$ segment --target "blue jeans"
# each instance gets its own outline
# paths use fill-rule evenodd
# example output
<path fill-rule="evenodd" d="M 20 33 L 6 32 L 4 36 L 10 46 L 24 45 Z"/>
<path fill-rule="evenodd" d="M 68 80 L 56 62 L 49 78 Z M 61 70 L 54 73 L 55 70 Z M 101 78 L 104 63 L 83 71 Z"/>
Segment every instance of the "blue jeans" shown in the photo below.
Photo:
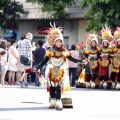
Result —
<path fill-rule="evenodd" d="M 75 85 L 75 81 L 77 77 L 77 68 L 69 68 L 69 78 L 72 85 L 73 87 Z"/>
<path fill-rule="evenodd" d="M 35 84 L 39 86 L 40 84 L 38 74 L 36 71 L 35 76 Z M 40 68 L 41 73 L 43 76 L 44 78 L 45 74 L 45 70 L 43 66 L 42 68 Z"/>

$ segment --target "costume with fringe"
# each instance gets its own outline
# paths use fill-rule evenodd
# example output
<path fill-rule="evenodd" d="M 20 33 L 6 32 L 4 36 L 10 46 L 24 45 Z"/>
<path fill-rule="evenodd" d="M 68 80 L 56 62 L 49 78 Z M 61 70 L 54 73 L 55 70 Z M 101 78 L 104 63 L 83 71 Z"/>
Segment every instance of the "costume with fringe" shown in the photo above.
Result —
<path fill-rule="evenodd" d="M 70 91 L 69 76 L 68 65 L 68 61 L 67 59 L 71 60 L 69 61 L 78 62 L 83 62 L 80 60 L 74 59 L 69 52 L 64 50 L 62 51 L 58 51 L 54 48 L 49 49 L 46 53 L 46 56 L 43 61 L 39 64 L 38 64 L 36 68 L 38 69 L 44 65 L 49 61 L 49 63 L 46 68 L 45 77 L 46 75 L 47 84 L 50 89 L 50 95 L 51 99 L 57 99 L 55 100 L 63 98 L 63 103 L 64 101 L 63 105 L 68 106 L 72 106 L 71 99 L 72 98 L 67 99 L 69 95 L 69 92 L 66 91 Z M 63 94 L 62 96 L 60 95 L 62 94 L 58 95 L 53 95 L 51 92 L 55 91 L 53 89 L 57 90 L 58 86 L 62 91 L 60 91 L 67 94 L 64 96 Z M 65 101 L 65 98 L 66 96 L 67 101 Z"/>
<path fill-rule="evenodd" d="M 111 76 L 112 82 L 113 86 L 112 84 L 113 87 L 111 88 L 115 88 L 115 84 L 117 84 L 117 86 L 119 86 L 118 90 L 119 88 L 120 90 L 120 48 L 114 47 L 116 48 L 113 48 L 112 52 L 114 55 L 112 58 L 112 69 Z"/>
<path fill-rule="evenodd" d="M 76 83 L 76 88 L 85 88 L 86 86 L 86 80 L 85 71 L 88 70 L 89 66 L 88 64 L 84 65 L 82 65 L 84 64 L 80 65 L 82 70 L 81 70 L 80 74 Z M 86 43 L 84 43 L 81 45 L 81 50 L 80 51 L 81 55 L 80 53 L 81 60 L 87 59 L 86 58 L 85 52 L 86 48 Z M 87 68 L 86 70 L 84 69 Z"/>
<path fill-rule="evenodd" d="M 116 45 L 117 46 L 113 47 L 112 52 L 113 57 L 112 58 L 112 66 L 113 66 L 111 74 L 111 78 L 114 84 L 116 82 L 117 83 L 116 88 L 117 90 L 117 88 L 120 89 L 120 45 L 118 45 L 118 42 L 120 42 L 120 27 L 117 27 L 115 32 L 114 33 L 114 39 L 116 43 Z"/>
<path fill-rule="evenodd" d="M 90 60 L 89 65 L 86 65 L 85 68 L 86 69 L 85 73 L 88 74 L 87 79 L 88 82 L 90 82 L 90 78 L 91 78 L 92 81 L 95 82 L 96 76 L 96 75 L 98 72 L 98 64 L 99 52 L 99 48 L 94 49 L 93 50 L 90 46 L 85 52 L 87 58 Z M 90 77 L 88 77 L 89 75 Z"/>
<path fill-rule="evenodd" d="M 112 48 L 111 50 L 110 44 L 113 39 L 113 36 L 112 36 L 110 28 L 103 28 L 101 31 L 102 44 L 100 48 L 100 52 L 99 50 L 100 54 L 99 69 L 98 75 L 99 75 L 101 82 L 104 81 L 106 81 L 107 82 L 109 78 L 109 66 L 111 62 L 110 57 L 111 52 L 112 54 Z M 106 44 L 108 45 L 104 46 L 104 42 L 108 43 Z"/>
<path fill-rule="evenodd" d="M 110 56 L 109 55 L 112 51 L 109 47 L 109 46 L 106 48 L 103 47 L 103 45 L 100 49 L 99 53 L 100 51 L 100 55 L 101 54 L 104 56 L 100 57 L 100 61 L 99 64 L 100 62 L 99 66 L 99 70 L 98 75 L 101 77 L 105 75 L 108 75 L 104 78 L 103 78 L 106 82 L 108 80 L 109 70 L 109 66 L 111 62 L 110 60 Z"/>
<path fill-rule="evenodd" d="M 87 79 L 86 86 L 87 87 L 95 88 L 95 81 L 97 78 L 98 68 L 98 64 L 99 52 L 99 48 L 97 47 L 98 43 L 97 35 L 93 34 L 89 34 L 87 37 L 87 42 L 88 46 L 86 48 L 85 53 L 86 57 L 89 61 L 89 65 L 85 65 L 86 81 Z M 94 40 L 96 44 L 96 46 L 94 46 L 93 48 L 92 43 Z"/>
<path fill-rule="evenodd" d="M 47 49 L 46 55 L 44 59 L 36 68 L 38 69 L 47 63 L 48 63 L 46 68 L 45 75 L 45 79 L 47 80 L 46 85 L 47 83 L 47 91 L 49 92 L 50 100 L 50 108 L 54 108 L 54 107 L 58 108 L 67 107 L 73 107 L 72 102 L 72 100 L 70 94 L 70 86 L 69 75 L 68 62 L 67 58 L 68 59 L 74 62 L 81 62 L 81 60 L 79 60 L 72 58 L 70 52 L 64 48 L 63 49 L 63 45 L 60 49 L 56 48 L 55 43 L 57 40 L 61 40 L 61 43 L 64 44 L 63 37 L 61 30 L 54 25 L 53 27 L 51 24 L 52 28 L 50 28 L 49 33 L 47 37 L 48 38 L 47 41 L 49 45 L 49 47 Z"/>

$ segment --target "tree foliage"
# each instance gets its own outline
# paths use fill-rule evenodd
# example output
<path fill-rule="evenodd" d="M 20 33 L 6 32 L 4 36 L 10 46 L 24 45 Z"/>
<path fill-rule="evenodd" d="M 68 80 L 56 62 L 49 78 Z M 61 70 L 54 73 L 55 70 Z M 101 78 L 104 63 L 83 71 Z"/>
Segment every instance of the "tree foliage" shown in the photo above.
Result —
<path fill-rule="evenodd" d="M 37 2 L 38 4 L 42 4 L 42 10 L 50 13 L 51 14 L 51 18 L 63 19 L 70 16 L 70 14 L 65 11 L 66 6 L 70 6 L 73 5 L 75 0 L 30 0 L 33 2 Z"/>
<path fill-rule="evenodd" d="M 23 9 L 23 5 L 18 3 L 19 2 L 13 2 L 10 0 L 0 0 L 0 27 L 1 27 L 5 29 L 8 23 L 13 23 L 15 19 L 15 23 L 19 22 L 18 21 L 18 17 L 19 18 L 21 13 L 22 14 L 29 13 Z"/>
<path fill-rule="evenodd" d="M 117 27 L 115 26 L 120 26 L 120 0 L 82 0 L 80 4 L 80 7 L 84 8 L 87 7 L 89 8 L 88 12 L 85 14 L 85 18 L 87 19 L 91 19 L 90 18 L 92 19 L 88 22 L 88 26 L 86 28 L 87 31 L 89 31 L 93 29 L 98 32 L 99 31 L 100 31 L 102 27 L 106 25 L 107 26 L 111 26 L 113 28 Z"/>

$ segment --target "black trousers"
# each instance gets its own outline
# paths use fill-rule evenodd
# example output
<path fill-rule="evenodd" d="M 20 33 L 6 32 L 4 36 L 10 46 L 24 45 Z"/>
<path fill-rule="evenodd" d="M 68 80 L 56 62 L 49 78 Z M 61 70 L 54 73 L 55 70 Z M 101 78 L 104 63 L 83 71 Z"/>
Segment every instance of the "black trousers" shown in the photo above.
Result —
<path fill-rule="evenodd" d="M 120 72 L 116 73 L 117 72 L 112 72 L 111 74 L 111 78 L 113 82 L 115 82 L 116 76 L 117 74 L 117 81 L 120 82 Z"/>
<path fill-rule="evenodd" d="M 103 81 L 107 81 L 109 77 L 108 72 L 106 75 L 102 75 L 100 78 L 100 81 L 105 80 Z"/>
<path fill-rule="evenodd" d="M 92 74 L 94 75 L 88 74 L 86 74 L 86 78 L 87 82 L 90 82 L 91 79 L 94 83 L 97 77 L 97 74 Z"/>
<path fill-rule="evenodd" d="M 56 100 L 59 99 L 61 99 L 61 87 L 59 86 L 56 87 L 50 86 L 50 97 L 52 98 L 56 98 Z"/>

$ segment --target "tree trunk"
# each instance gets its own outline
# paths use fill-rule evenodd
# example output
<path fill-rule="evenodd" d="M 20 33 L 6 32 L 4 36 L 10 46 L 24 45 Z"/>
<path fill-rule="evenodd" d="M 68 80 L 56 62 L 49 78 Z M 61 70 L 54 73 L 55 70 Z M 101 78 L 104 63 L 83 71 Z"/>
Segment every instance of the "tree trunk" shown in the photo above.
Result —
<path fill-rule="evenodd" d="M 0 25 L 0 39 L 3 39 L 4 38 L 3 34 L 3 30 Z"/>
<path fill-rule="evenodd" d="M 116 26 L 114 25 L 110 25 L 111 30 L 112 34 L 113 36 L 114 34 L 114 33 Z"/>

